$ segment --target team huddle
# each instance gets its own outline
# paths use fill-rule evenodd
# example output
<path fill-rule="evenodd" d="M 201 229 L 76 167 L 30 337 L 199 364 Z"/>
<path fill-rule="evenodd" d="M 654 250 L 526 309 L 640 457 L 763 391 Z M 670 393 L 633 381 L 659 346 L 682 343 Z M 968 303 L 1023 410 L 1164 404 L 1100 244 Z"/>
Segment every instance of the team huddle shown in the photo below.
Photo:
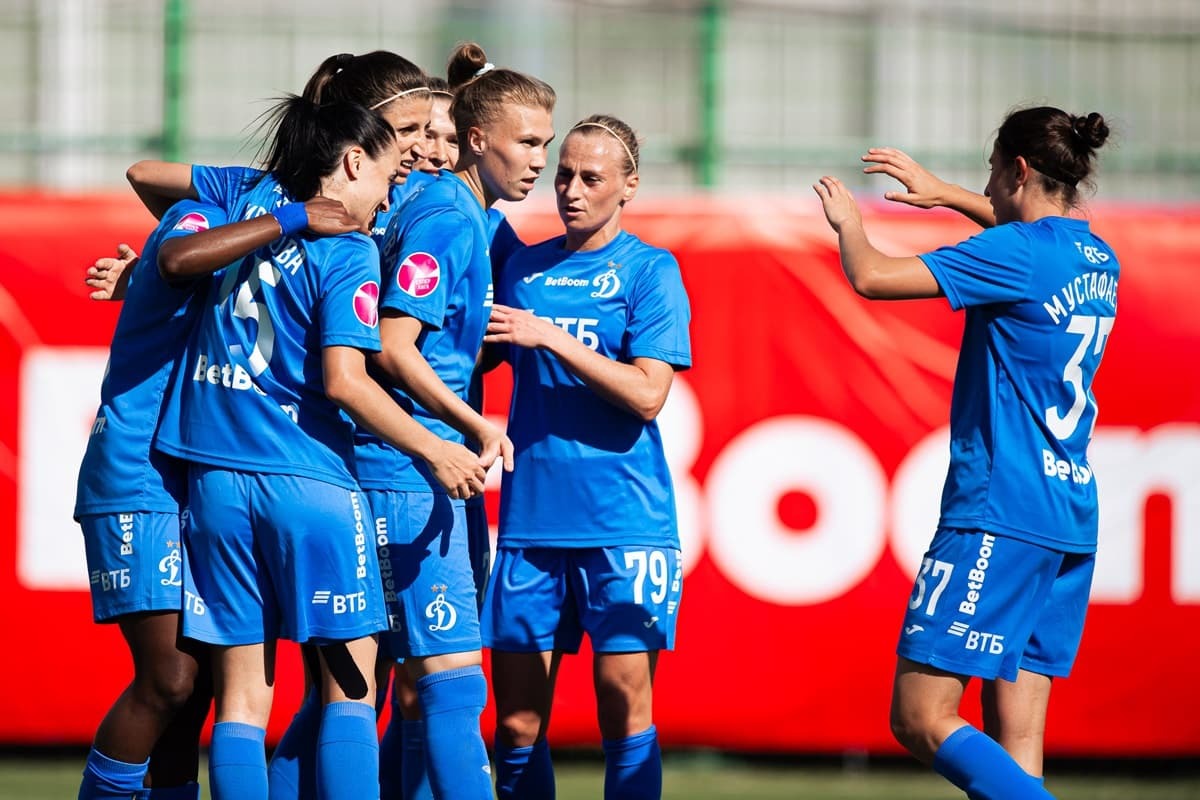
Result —
<path fill-rule="evenodd" d="M 639 139 L 624 120 L 597 113 L 574 124 L 562 140 L 553 182 L 563 234 L 527 246 L 493 204 L 524 200 L 547 164 L 556 94 L 543 80 L 491 64 L 477 44 L 454 50 L 443 81 L 392 52 L 332 56 L 320 65 L 301 92 L 277 104 L 259 169 L 138 162 L 127 177 L 159 223 L 140 253 L 98 261 L 89 278 L 98 298 L 123 300 L 74 509 L 83 531 L 96 621 L 118 623 L 134 660 L 134 678 L 98 727 L 79 798 L 198 798 L 199 730 L 214 705 L 208 787 L 220 798 L 552 798 L 556 790 L 547 734 L 560 658 L 590 639 L 606 798 L 660 798 L 663 772 L 651 701 L 658 652 L 673 649 L 682 583 L 674 494 L 656 421 L 676 372 L 691 366 L 688 300 L 675 257 L 622 229 L 622 212 L 639 190 Z M 902 203 L 955 208 L 989 229 L 964 243 L 912 258 L 887 258 L 868 243 L 853 198 L 835 178 L 815 187 L 840 244 L 845 275 L 865 297 L 945 297 L 968 315 L 951 413 L 952 455 L 939 530 L 922 566 L 904 622 L 893 699 L 893 729 L 901 743 L 975 798 L 1051 797 L 1041 785 L 1041 737 L 1051 677 L 1068 673 L 1079 643 L 1095 551 L 1096 500 L 1085 453 L 1096 412 L 1090 386 L 1115 315 L 1117 263 L 1109 247 L 1067 214 L 1107 132 L 1103 119 L 1041 108 L 1012 113 L 999 130 L 986 197 L 944 184 L 898 150 L 871 150 L 867 168 L 903 181 Z M 264 745 L 279 637 L 301 644 L 307 693 L 268 762 Z M 503 361 L 513 370 L 509 418 L 504 430 L 482 416 L 482 375 Z M 980 733 L 956 715 L 969 676 L 984 678 L 988 723 Z M 482 498 L 486 471 L 499 461 L 503 479 L 494 564 Z M 479 727 L 489 688 L 481 666 L 483 647 L 491 649 L 491 690 L 497 717 L 491 759 Z M 1112 289 L 1077 295 L 1070 317 L 1052 301 L 1083 272 Z M 375 720 L 389 701 L 393 713 L 381 740 Z"/>

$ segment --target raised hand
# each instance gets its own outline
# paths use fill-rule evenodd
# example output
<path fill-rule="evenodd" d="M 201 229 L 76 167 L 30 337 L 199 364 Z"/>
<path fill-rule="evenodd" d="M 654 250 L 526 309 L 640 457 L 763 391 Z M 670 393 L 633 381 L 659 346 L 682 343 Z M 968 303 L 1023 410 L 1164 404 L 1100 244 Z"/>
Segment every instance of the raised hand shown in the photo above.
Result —
<path fill-rule="evenodd" d="M 896 179 L 905 187 L 905 191 L 888 191 L 883 195 L 886 199 L 922 208 L 930 208 L 945 205 L 950 185 L 931 173 L 909 155 L 899 149 L 885 147 L 881 148 L 871 148 L 860 159 L 869 164 L 863 171 L 868 174 L 881 173 Z"/>
<path fill-rule="evenodd" d="M 821 201 L 826 218 L 832 228 L 840 233 L 844 225 L 851 224 L 861 227 L 861 214 L 851 193 L 840 180 L 830 176 L 823 176 L 813 187 Z"/>
<path fill-rule="evenodd" d="M 116 257 L 99 258 L 88 270 L 85 284 L 94 291 L 89 294 L 90 299 L 98 301 L 122 301 L 131 275 L 139 255 L 126 244 L 118 244 Z"/>

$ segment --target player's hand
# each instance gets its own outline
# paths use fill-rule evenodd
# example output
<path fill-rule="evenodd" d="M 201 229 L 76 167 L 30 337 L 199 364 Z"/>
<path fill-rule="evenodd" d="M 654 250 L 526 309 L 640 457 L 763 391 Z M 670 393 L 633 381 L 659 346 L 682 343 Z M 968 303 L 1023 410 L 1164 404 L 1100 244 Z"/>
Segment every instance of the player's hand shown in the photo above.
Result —
<path fill-rule="evenodd" d="M 85 284 L 93 290 L 89 295 L 92 300 L 103 301 L 123 301 L 129 280 L 139 255 L 126 244 L 118 244 L 116 258 L 100 258 L 88 269 Z"/>
<path fill-rule="evenodd" d="M 479 462 L 485 470 L 490 469 L 497 459 L 501 459 L 505 471 L 511 472 L 513 468 L 513 457 L 514 447 L 512 442 L 499 427 L 490 423 L 485 423 L 484 427 L 474 433 L 475 438 L 480 444 Z"/>
<path fill-rule="evenodd" d="M 494 303 L 484 339 L 484 343 L 498 343 L 511 344 L 529 348 L 543 347 L 551 336 L 563 329 L 527 311 Z"/>
<path fill-rule="evenodd" d="M 444 486 L 451 497 L 457 499 L 466 499 L 483 492 L 486 472 L 480 461 L 480 456 L 461 444 L 443 440 L 435 456 L 428 463 L 436 479 Z"/>
<path fill-rule="evenodd" d="M 849 224 L 855 224 L 861 227 L 861 214 L 852 195 L 842 182 L 832 176 L 825 176 L 812 186 L 821 200 L 826 218 L 832 228 L 836 231 L 840 232 L 843 226 Z"/>
<path fill-rule="evenodd" d="M 860 159 L 870 164 L 862 171 L 868 174 L 883 173 L 896 179 L 905 187 L 905 191 L 886 191 L 884 197 L 888 200 L 907 204 L 922 208 L 931 208 L 943 205 L 949 184 L 935 176 L 904 152 L 898 149 L 886 148 L 871 148 Z"/>
<path fill-rule="evenodd" d="M 308 219 L 307 229 L 318 235 L 337 235 L 354 231 L 360 231 L 364 229 L 364 222 L 354 219 L 340 201 L 324 197 L 315 197 L 303 203 Z"/>

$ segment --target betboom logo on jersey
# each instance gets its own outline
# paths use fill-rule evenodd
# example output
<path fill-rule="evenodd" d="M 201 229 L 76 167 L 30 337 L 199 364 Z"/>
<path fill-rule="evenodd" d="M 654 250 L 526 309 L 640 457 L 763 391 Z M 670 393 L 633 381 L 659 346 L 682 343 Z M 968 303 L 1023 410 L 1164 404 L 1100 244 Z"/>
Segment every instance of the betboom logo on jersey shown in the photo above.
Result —
<path fill-rule="evenodd" d="M 196 366 L 193 375 L 193 381 L 214 385 L 241 391 L 252 389 L 265 396 L 264 392 L 256 385 L 247 371 L 239 365 L 226 363 L 222 364 L 211 364 L 208 355 L 201 354 L 197 359 Z"/>

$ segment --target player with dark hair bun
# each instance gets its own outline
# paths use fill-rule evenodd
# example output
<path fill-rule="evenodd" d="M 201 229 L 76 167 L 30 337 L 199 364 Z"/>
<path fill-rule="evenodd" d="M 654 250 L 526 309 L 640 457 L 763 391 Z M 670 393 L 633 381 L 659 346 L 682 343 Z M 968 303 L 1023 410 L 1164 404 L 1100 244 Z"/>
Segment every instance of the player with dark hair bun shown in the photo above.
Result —
<path fill-rule="evenodd" d="M 983 197 L 943 183 L 902 152 L 884 147 L 866 153 L 867 170 L 900 178 L 907 191 L 888 193 L 889 199 L 924 207 L 944 205 L 958 210 L 989 228 L 960 244 L 913 257 L 887 257 L 870 244 L 853 197 L 839 180 L 825 176 L 814 187 L 839 241 L 843 269 L 856 292 L 871 299 L 947 298 L 953 308 L 967 311 L 951 406 L 950 459 L 938 529 L 919 569 L 901 629 L 890 721 L 897 741 L 973 798 L 1052 798 L 1042 784 L 1042 743 L 1052 679 L 1069 674 L 1080 642 L 1094 566 L 1098 526 L 1096 483 L 1086 454 L 1097 411 L 1091 386 L 1115 320 L 1119 267 L 1112 249 L 1083 220 L 1067 216 L 1078 201 L 1078 185 L 1091 182 L 1096 150 L 1105 144 L 1110 130 L 1100 113 L 1076 116 L 1054 107 L 1014 110 L 999 128 L 990 160 L 991 172 Z M 981 733 L 959 715 L 961 698 L 971 677 L 982 678 L 985 727 Z"/>

